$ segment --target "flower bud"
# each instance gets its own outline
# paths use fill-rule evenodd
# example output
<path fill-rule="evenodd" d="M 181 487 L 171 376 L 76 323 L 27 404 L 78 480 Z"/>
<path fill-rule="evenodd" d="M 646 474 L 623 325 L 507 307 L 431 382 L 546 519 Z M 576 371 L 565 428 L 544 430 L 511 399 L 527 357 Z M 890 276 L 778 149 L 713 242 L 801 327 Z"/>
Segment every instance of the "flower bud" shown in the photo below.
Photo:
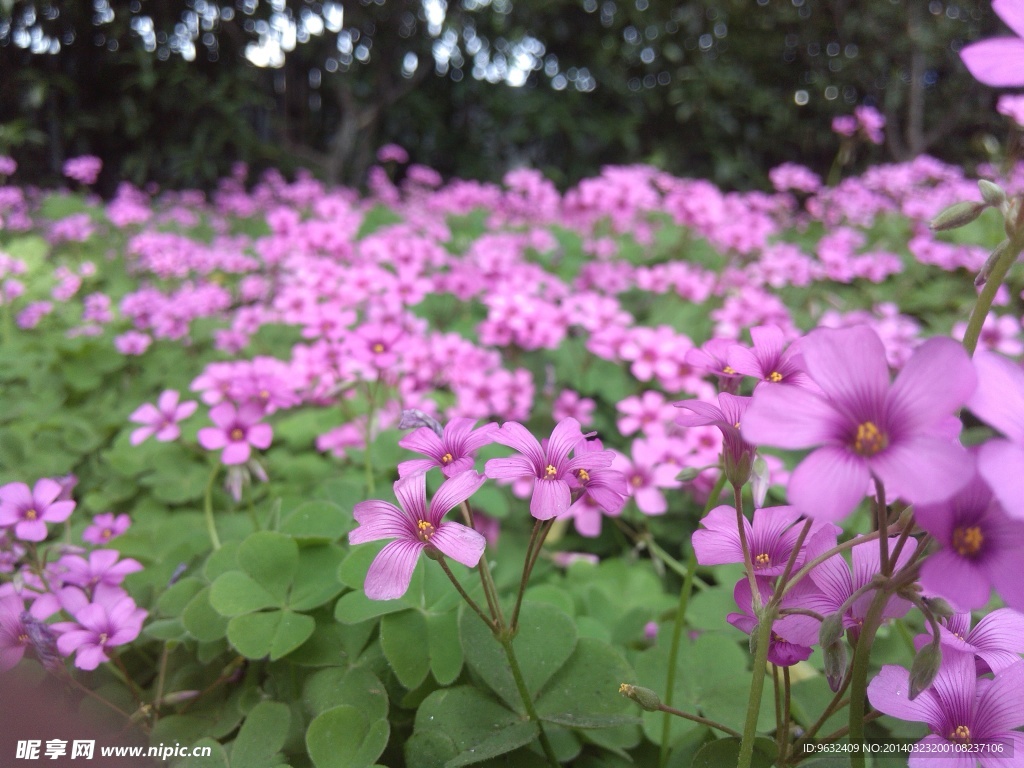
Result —
<path fill-rule="evenodd" d="M 676 477 L 677 480 L 681 482 L 689 482 L 697 478 L 701 472 L 703 468 L 687 467 L 682 469 Z"/>
<path fill-rule="evenodd" d="M 622 683 L 619 689 L 619 693 L 636 702 L 640 707 L 646 711 L 660 711 L 662 704 L 660 699 L 656 692 L 650 689 L 638 686 Z"/>
<path fill-rule="evenodd" d="M 418 409 L 406 409 L 402 411 L 398 429 L 402 430 L 413 429 L 425 426 L 429 428 L 440 438 L 443 434 L 443 427 L 438 421 L 428 414 Z"/>
<path fill-rule="evenodd" d="M 909 699 L 913 700 L 932 684 L 941 666 L 942 658 L 940 642 L 934 641 L 926 646 L 915 656 L 910 673 L 909 682 Z"/>
<path fill-rule="evenodd" d="M 729 481 L 735 488 L 739 488 L 746 484 L 750 478 L 753 458 L 750 450 L 743 450 L 737 458 L 728 451 L 723 451 L 722 456 L 726 476 Z"/>
<path fill-rule="evenodd" d="M 987 203 L 967 202 L 960 202 L 948 207 L 938 214 L 930 223 L 930 228 L 935 231 L 945 231 L 955 229 L 966 225 L 977 219 L 985 209 L 989 207 Z"/>
<path fill-rule="evenodd" d="M 985 284 L 995 265 L 1009 246 L 1011 242 L 1007 239 L 1002 241 L 992 252 L 975 278 L 975 286 L 980 287 Z"/>
<path fill-rule="evenodd" d="M 988 205 L 997 207 L 1002 205 L 1006 199 L 1006 195 L 1004 191 L 1000 186 L 989 180 L 982 179 L 978 181 L 978 186 L 983 199 Z"/>
<path fill-rule="evenodd" d="M 836 612 L 825 618 L 820 627 L 819 632 L 819 642 L 822 647 L 826 648 L 841 640 L 844 631 L 843 616 L 840 612 Z"/>
<path fill-rule="evenodd" d="M 770 485 L 770 474 L 767 462 L 762 457 L 758 456 L 753 461 L 751 473 L 751 488 L 755 507 L 760 509 L 763 505 Z"/>
<path fill-rule="evenodd" d="M 923 597 L 922 599 L 925 605 L 932 613 L 936 617 L 948 619 L 954 615 L 955 609 L 944 599 L 937 597 Z"/>
<path fill-rule="evenodd" d="M 842 686 L 846 674 L 847 664 L 847 653 L 846 644 L 841 640 L 823 649 L 824 670 L 830 689 L 836 693 Z"/>

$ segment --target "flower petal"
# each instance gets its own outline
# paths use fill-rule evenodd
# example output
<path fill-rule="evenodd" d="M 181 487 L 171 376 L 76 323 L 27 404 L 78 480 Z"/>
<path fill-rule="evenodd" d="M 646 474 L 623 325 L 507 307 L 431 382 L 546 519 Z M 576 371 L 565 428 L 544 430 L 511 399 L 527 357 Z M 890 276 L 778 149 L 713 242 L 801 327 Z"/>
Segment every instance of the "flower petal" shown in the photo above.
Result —
<path fill-rule="evenodd" d="M 428 520 L 437 527 L 439 521 L 446 513 L 471 497 L 485 482 L 486 478 L 473 471 L 468 471 L 460 474 L 443 482 L 431 499 Z"/>
<path fill-rule="evenodd" d="M 498 432 L 494 433 L 494 441 L 512 448 L 524 455 L 534 468 L 534 473 L 543 470 L 546 462 L 545 455 L 537 438 L 519 423 L 510 421 L 503 424 Z"/>
<path fill-rule="evenodd" d="M 354 507 L 354 516 L 359 525 L 356 529 L 349 532 L 348 538 L 351 545 L 388 538 L 399 537 L 409 537 L 413 534 L 410 528 L 410 520 L 402 510 L 387 502 L 380 500 L 368 500 L 357 503 Z"/>
<path fill-rule="evenodd" d="M 416 521 L 427 520 L 426 493 L 426 475 L 423 473 L 402 478 L 394 483 L 393 489 L 403 510 L 408 514 L 414 525 Z"/>
<path fill-rule="evenodd" d="M 945 714 L 936 695 L 930 690 L 925 690 L 911 702 L 909 698 L 909 672 L 901 666 L 885 665 L 867 687 L 868 700 L 874 708 L 902 720 L 927 723 L 933 727 L 938 727 L 944 722 Z"/>
<path fill-rule="evenodd" d="M 960 53 L 962 61 L 975 79 L 984 84 L 993 87 L 1015 87 L 1024 86 L 1024 40 L 1011 37 L 998 37 L 984 40 L 964 47 Z"/>
<path fill-rule="evenodd" d="M 563 514 L 569 509 L 571 501 L 571 492 L 567 483 L 561 480 L 540 479 L 535 483 L 533 494 L 531 498 L 530 509 L 532 516 L 540 520 L 546 520 Z"/>
<path fill-rule="evenodd" d="M 978 385 L 968 403 L 969 409 L 983 421 L 996 428 L 1017 444 L 1024 444 L 1024 370 L 1009 360 L 987 350 L 979 350 L 975 355 L 973 363 L 978 375 Z"/>
<path fill-rule="evenodd" d="M 369 569 L 364 584 L 364 592 L 369 599 L 378 600 L 390 600 L 399 598 L 407 591 L 420 554 L 426 545 L 418 541 L 396 540 L 385 546 L 374 560 Z"/>
<path fill-rule="evenodd" d="M 468 567 L 475 567 L 479 561 L 486 547 L 486 540 L 481 534 L 466 526 L 455 522 L 445 522 L 438 527 L 430 538 L 430 543 L 447 556 Z"/>
<path fill-rule="evenodd" d="M 811 453 L 793 471 L 788 487 L 789 501 L 803 514 L 814 519 L 835 522 L 848 516 L 866 495 L 870 478 L 867 463 L 861 458 L 838 446 L 825 446 Z"/>
<path fill-rule="evenodd" d="M 917 504 L 930 504 L 948 499 L 967 484 L 974 473 L 974 463 L 970 454 L 957 444 L 925 435 L 917 435 L 900 441 L 868 459 L 871 470 L 883 481 L 887 492 L 895 494 L 906 501 Z"/>
<path fill-rule="evenodd" d="M 983 736 L 994 736 L 1006 731 L 1010 731 L 1024 724 L 1024 659 L 996 675 L 992 684 L 986 687 L 980 697 L 975 714 L 975 722 Z"/>
<path fill-rule="evenodd" d="M 864 325 L 840 329 L 820 329 L 813 331 L 801 340 L 801 348 L 807 370 L 811 377 L 832 400 L 849 407 L 857 403 L 881 403 L 889 389 L 889 373 L 884 347 L 877 333 Z"/>
<path fill-rule="evenodd" d="M 1003 509 L 1009 517 L 1018 520 L 1024 519 L 1024 447 L 1004 440 L 989 440 L 980 450 L 978 457 L 978 471 L 989 485 Z"/>
<path fill-rule="evenodd" d="M 740 430 L 743 439 L 753 445 L 767 445 L 790 449 L 808 448 L 839 439 L 843 429 L 844 417 L 823 397 L 805 389 L 790 387 L 759 386 L 744 414 Z"/>
<path fill-rule="evenodd" d="M 949 338 L 931 338 L 918 348 L 898 375 L 889 393 L 887 401 L 890 426 L 898 433 L 903 430 L 911 432 L 929 428 L 955 412 L 967 401 L 977 385 L 977 376 L 969 358 L 961 345 Z"/>

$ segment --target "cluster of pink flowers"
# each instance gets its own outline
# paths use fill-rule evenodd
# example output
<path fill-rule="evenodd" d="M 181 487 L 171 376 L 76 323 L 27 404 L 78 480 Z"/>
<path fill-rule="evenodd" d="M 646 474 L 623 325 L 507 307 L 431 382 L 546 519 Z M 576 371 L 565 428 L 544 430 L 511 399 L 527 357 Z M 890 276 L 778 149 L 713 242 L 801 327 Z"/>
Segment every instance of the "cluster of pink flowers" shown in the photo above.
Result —
<path fill-rule="evenodd" d="M 0 487 L 0 573 L 11 574 L 13 579 L 0 584 L 0 673 L 14 667 L 30 650 L 43 665 L 51 668 L 61 665 L 64 658 L 74 657 L 74 666 L 91 671 L 114 656 L 119 648 L 137 639 L 148 612 L 138 606 L 122 585 L 127 575 L 142 570 L 142 564 L 106 546 L 130 527 L 128 515 L 103 514 L 95 516 L 81 536 L 89 548 L 51 542 L 49 525 L 66 522 L 77 506 L 70 496 L 76 480 L 70 477 L 59 480 L 41 478 L 32 487 L 16 481 Z"/>
<path fill-rule="evenodd" d="M 102 166 L 102 160 L 98 157 L 90 155 L 85 155 L 72 158 L 65 161 L 62 171 L 64 176 L 85 185 L 91 185 L 95 183 L 99 176 Z"/>

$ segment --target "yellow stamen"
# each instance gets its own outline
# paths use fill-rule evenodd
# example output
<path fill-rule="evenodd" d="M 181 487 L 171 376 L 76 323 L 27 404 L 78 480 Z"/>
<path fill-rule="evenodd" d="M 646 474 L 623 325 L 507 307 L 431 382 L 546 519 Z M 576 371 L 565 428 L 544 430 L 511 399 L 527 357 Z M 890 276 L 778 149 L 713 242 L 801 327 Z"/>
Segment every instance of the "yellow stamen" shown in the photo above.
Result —
<path fill-rule="evenodd" d="M 102 633 L 99 635 L 98 642 L 99 640 L 99 645 L 103 645 L 107 642 L 108 638 L 108 634 L 106 633 Z"/>
<path fill-rule="evenodd" d="M 451 453 L 445 453 L 441 458 L 441 462 L 446 465 L 452 462 L 455 459 Z"/>
<path fill-rule="evenodd" d="M 113 535 L 113 530 L 106 528 L 101 531 L 100 537 L 105 540 L 108 539 Z"/>
<path fill-rule="evenodd" d="M 773 383 L 777 383 L 783 381 L 783 375 L 776 371 L 772 371 L 767 378 L 767 380 Z"/>
<path fill-rule="evenodd" d="M 757 555 L 754 559 L 754 563 L 755 567 L 764 567 L 770 564 L 770 557 L 767 553 L 762 553 Z"/>
<path fill-rule="evenodd" d="M 984 542 L 984 536 L 979 526 L 973 526 L 966 528 L 958 527 L 953 530 L 952 543 L 953 547 L 958 554 L 964 557 L 973 557 L 977 555 L 981 548 Z"/>
<path fill-rule="evenodd" d="M 578 479 L 582 482 L 586 482 L 590 480 L 590 476 L 586 469 L 578 469 L 576 474 Z"/>
<path fill-rule="evenodd" d="M 38 513 L 33 509 L 27 509 L 24 514 L 26 520 L 35 521 L 38 517 Z"/>
<path fill-rule="evenodd" d="M 969 727 L 964 725 L 958 725 L 950 734 L 949 739 L 964 743 L 970 743 L 971 737 Z"/>
<path fill-rule="evenodd" d="M 723 373 L 728 375 L 732 375 L 736 374 L 736 371 L 731 366 L 727 365 L 723 368 Z"/>
<path fill-rule="evenodd" d="M 26 633 L 21 633 L 16 637 L 18 644 L 24 645 L 29 643 L 30 639 Z"/>
<path fill-rule="evenodd" d="M 232 442 L 239 442 L 243 440 L 245 435 L 243 429 L 236 427 L 230 431 L 229 436 Z"/>
<path fill-rule="evenodd" d="M 430 522 L 422 520 L 417 521 L 417 535 L 420 540 L 427 543 L 435 531 L 435 528 Z"/>
<path fill-rule="evenodd" d="M 644 481 L 642 475 L 633 475 L 630 480 L 630 483 L 635 487 L 640 487 Z"/>
<path fill-rule="evenodd" d="M 888 444 L 888 438 L 872 421 L 866 421 L 858 425 L 855 437 L 854 436 L 853 447 L 856 452 L 864 456 L 873 456 L 886 448 Z"/>
<path fill-rule="evenodd" d="M 557 468 L 553 465 L 548 464 L 545 468 L 545 479 L 554 479 L 557 474 Z"/>
<path fill-rule="evenodd" d="M 385 348 L 383 344 L 379 342 L 372 345 L 372 351 L 378 354 L 384 352 Z"/>

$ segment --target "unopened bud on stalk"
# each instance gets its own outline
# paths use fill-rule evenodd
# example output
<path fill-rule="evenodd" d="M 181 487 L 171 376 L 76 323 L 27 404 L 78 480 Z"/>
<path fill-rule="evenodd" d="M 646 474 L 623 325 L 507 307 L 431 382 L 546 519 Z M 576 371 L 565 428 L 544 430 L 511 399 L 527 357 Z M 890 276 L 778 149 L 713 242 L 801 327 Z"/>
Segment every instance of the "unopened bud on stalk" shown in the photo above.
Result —
<path fill-rule="evenodd" d="M 646 711 L 660 711 L 662 703 L 657 693 L 650 689 L 638 686 L 622 683 L 619 689 L 619 693 L 636 702 L 640 707 Z"/>
<path fill-rule="evenodd" d="M 689 482 L 696 479 L 704 468 L 687 467 L 682 469 L 676 477 L 677 480 L 681 482 Z"/>
<path fill-rule="evenodd" d="M 819 642 L 822 647 L 826 648 L 841 640 L 844 631 L 843 616 L 840 612 L 836 612 L 825 618 L 820 627 L 819 632 Z"/>
<path fill-rule="evenodd" d="M 985 284 L 995 265 L 1009 246 L 1011 242 L 1007 239 L 1002 241 L 992 252 L 975 278 L 975 286 L 980 287 Z"/>
<path fill-rule="evenodd" d="M 976 220 L 989 205 L 985 203 L 969 202 L 960 202 L 948 207 L 938 214 L 930 223 L 930 228 L 935 231 L 946 231 L 962 227 Z"/>
<path fill-rule="evenodd" d="M 999 207 L 1006 201 L 1006 195 L 1004 191 L 1000 186 L 989 180 L 982 179 L 978 181 L 978 186 L 984 201 L 990 206 Z"/>
<path fill-rule="evenodd" d="M 824 670 L 829 687 L 833 692 L 837 692 L 842 686 L 846 674 L 847 664 L 847 651 L 845 642 L 839 640 L 831 645 L 823 648 Z"/>
<path fill-rule="evenodd" d="M 910 673 L 909 682 L 909 699 L 913 700 L 932 684 L 940 668 L 942 659 L 940 644 L 937 637 L 933 642 L 926 646 L 915 656 Z"/>
<path fill-rule="evenodd" d="M 936 617 L 949 619 L 955 612 L 954 608 L 944 599 L 937 597 L 923 597 L 922 599 L 925 605 L 932 613 Z"/>
<path fill-rule="evenodd" d="M 425 426 L 429 428 L 440 438 L 443 434 L 443 427 L 437 420 L 428 414 L 418 409 L 406 409 L 401 412 L 401 417 L 398 429 L 403 430 L 414 429 Z"/>

